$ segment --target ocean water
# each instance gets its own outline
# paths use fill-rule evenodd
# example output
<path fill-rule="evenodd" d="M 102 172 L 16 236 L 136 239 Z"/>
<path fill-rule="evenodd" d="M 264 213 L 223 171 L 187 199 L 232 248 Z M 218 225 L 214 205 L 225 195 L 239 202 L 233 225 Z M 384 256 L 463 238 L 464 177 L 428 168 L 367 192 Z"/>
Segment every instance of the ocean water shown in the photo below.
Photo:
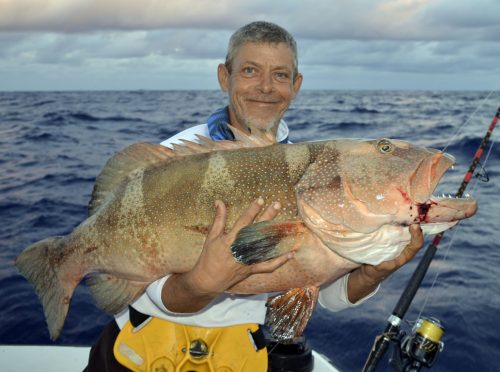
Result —
<path fill-rule="evenodd" d="M 95 178 L 108 158 L 118 150 L 138 141 L 158 142 L 186 128 L 204 122 L 213 110 L 226 104 L 224 94 L 214 91 L 133 91 L 129 92 L 62 92 L 0 93 L 0 344 L 51 344 L 40 304 L 31 286 L 17 272 L 13 264 L 15 257 L 29 244 L 50 236 L 67 234 L 86 217 L 88 203 Z M 469 191 L 479 202 L 478 214 L 447 233 L 406 318 L 408 330 L 419 314 L 439 318 L 445 327 L 444 350 L 433 369 L 437 371 L 500 371 L 500 230 L 498 226 L 500 207 L 500 152 L 494 146 L 481 174 L 489 176 L 489 183 L 474 178 Z M 437 193 L 455 193 L 483 136 L 500 102 L 500 93 L 481 92 L 307 91 L 299 95 L 286 115 L 293 142 L 343 137 L 400 138 L 426 147 L 443 148 L 457 158 L 457 165 L 444 176 Z M 318 308 L 306 330 L 306 337 L 316 350 L 328 356 L 343 371 L 361 370 L 376 335 L 384 331 L 386 321 L 422 254 L 414 260 L 387 279 L 376 296 L 356 308 L 334 313 Z M 80 285 L 74 295 L 64 329 L 56 344 L 91 345 L 102 328 L 111 318 L 96 307 L 85 286 Z M 379 370 L 391 371 L 384 360 Z"/>

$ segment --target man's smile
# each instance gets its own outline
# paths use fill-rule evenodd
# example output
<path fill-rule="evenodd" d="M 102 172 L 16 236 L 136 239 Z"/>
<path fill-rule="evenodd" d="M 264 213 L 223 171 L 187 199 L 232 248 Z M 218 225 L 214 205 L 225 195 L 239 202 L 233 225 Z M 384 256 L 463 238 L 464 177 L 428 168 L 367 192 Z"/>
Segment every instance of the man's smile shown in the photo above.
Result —
<path fill-rule="evenodd" d="M 270 99 L 252 98 L 246 98 L 245 101 L 256 104 L 277 104 L 281 103 L 281 100 L 277 99 Z"/>

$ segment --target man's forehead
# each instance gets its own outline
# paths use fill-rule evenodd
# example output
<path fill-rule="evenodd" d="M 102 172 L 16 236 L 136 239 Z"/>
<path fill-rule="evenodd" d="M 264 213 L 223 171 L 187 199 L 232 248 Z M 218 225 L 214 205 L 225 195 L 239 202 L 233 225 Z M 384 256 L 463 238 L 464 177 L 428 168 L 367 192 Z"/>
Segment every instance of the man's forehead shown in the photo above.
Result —
<path fill-rule="evenodd" d="M 235 54 L 235 59 L 240 63 L 250 63 L 259 64 L 263 59 L 267 59 L 270 57 L 277 62 L 275 64 L 291 67 L 293 67 L 293 52 L 287 44 L 283 42 L 276 43 L 274 42 L 247 42 L 241 45 L 240 45 Z"/>

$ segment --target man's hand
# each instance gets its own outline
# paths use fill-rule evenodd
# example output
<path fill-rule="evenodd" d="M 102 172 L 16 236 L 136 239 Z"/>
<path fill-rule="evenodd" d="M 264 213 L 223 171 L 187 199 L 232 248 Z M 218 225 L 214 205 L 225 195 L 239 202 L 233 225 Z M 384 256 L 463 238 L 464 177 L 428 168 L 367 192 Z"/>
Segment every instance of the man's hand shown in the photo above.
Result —
<path fill-rule="evenodd" d="M 381 282 L 394 272 L 412 259 L 423 246 L 424 240 L 421 228 L 418 224 L 410 225 L 409 229 L 411 236 L 411 240 L 398 257 L 392 260 L 383 262 L 375 266 L 367 264 L 362 265 L 351 273 L 348 278 L 347 288 L 348 298 L 351 303 L 355 303 L 373 292 Z"/>
<path fill-rule="evenodd" d="M 174 312 L 186 313 L 199 311 L 210 302 L 229 288 L 253 274 L 272 272 L 289 260 L 293 255 L 289 253 L 275 258 L 271 260 L 253 265 L 243 265 L 238 263 L 231 254 L 230 247 L 240 230 L 251 223 L 274 219 L 281 208 L 278 203 L 271 204 L 262 214 L 260 218 L 256 220 L 256 216 L 261 212 L 265 202 L 260 198 L 253 202 L 235 223 L 231 230 L 226 235 L 225 231 L 227 212 L 223 201 L 215 201 L 216 213 L 213 224 L 209 231 L 199 258 L 192 270 L 182 274 L 174 274 L 169 277 L 162 289 L 162 301 L 167 309 Z"/>

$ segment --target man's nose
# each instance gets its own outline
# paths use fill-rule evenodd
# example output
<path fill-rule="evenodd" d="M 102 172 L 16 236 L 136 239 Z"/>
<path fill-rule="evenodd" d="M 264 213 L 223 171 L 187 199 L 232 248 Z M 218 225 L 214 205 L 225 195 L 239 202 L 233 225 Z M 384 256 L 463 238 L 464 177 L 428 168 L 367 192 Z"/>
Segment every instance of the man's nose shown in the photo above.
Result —
<path fill-rule="evenodd" d="M 270 72 L 266 72 L 261 75 L 261 78 L 259 82 L 259 88 L 261 92 L 266 93 L 270 93 L 273 89 L 273 84 L 272 73 Z"/>

